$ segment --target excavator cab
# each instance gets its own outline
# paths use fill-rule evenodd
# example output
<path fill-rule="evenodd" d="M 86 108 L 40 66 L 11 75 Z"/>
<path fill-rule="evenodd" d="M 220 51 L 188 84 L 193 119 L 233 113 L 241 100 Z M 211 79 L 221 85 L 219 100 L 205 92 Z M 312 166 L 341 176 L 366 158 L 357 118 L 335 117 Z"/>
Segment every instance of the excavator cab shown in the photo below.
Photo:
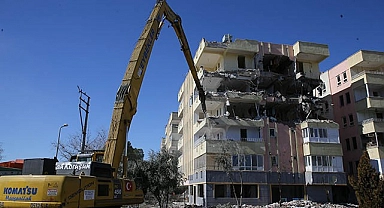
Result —
<path fill-rule="evenodd" d="M 92 162 L 90 161 L 99 162 L 103 162 L 104 152 L 104 150 L 86 150 L 84 151 L 80 152 L 76 155 L 72 156 L 71 155 L 70 162 Z"/>

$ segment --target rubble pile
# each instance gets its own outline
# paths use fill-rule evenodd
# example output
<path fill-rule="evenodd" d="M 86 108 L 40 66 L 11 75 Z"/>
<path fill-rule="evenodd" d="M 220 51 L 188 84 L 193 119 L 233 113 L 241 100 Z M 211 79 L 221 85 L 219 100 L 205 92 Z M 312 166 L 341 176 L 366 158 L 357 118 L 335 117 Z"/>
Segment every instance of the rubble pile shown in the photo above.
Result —
<path fill-rule="evenodd" d="M 277 208 L 282 207 L 287 208 L 333 208 L 349 208 L 358 207 L 358 205 L 350 204 L 342 204 L 344 205 L 337 204 L 333 204 L 327 203 L 323 204 L 321 203 L 304 200 L 293 200 L 293 201 L 281 203 L 281 207 L 280 204 L 279 203 L 275 203 L 263 206 L 257 206 L 247 205 L 243 205 L 242 208 Z"/>

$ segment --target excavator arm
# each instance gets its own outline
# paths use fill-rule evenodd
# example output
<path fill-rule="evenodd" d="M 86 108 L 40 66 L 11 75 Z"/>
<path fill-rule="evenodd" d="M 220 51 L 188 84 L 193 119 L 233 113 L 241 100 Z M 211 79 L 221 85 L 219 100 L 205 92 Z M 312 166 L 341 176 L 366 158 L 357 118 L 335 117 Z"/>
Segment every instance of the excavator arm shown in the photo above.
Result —
<path fill-rule="evenodd" d="M 197 73 L 186 37 L 181 24 L 181 17 L 174 13 L 165 0 L 158 0 L 137 42 L 132 54 L 122 81 L 117 93 L 112 116 L 108 138 L 106 143 L 103 161 L 105 163 L 111 164 L 117 171 L 126 142 L 126 136 L 130 126 L 132 119 L 136 112 L 137 108 L 137 100 L 147 66 L 154 43 L 158 36 L 162 26 L 164 18 L 170 22 L 175 31 L 178 38 L 189 68 L 199 93 L 199 97 L 202 104 L 202 108 L 205 114 L 206 109 L 205 102 L 205 94 L 202 86 L 198 78 Z"/>

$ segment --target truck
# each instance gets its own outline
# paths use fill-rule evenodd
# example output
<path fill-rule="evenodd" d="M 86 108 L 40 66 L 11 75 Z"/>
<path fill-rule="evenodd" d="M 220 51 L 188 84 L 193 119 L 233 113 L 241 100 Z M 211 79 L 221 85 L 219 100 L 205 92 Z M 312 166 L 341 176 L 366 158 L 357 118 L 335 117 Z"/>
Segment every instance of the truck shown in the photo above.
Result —
<path fill-rule="evenodd" d="M 29 159 L 25 160 L 22 175 L 0 177 L 0 208 L 7 207 L 54 207 L 58 208 L 101 207 L 120 207 L 124 205 L 141 204 L 144 200 L 143 192 L 138 188 L 133 180 L 129 180 L 125 177 L 118 178 L 117 172 L 125 146 L 127 133 L 133 117 L 137 110 L 137 101 L 143 79 L 154 43 L 158 37 L 162 26 L 165 20 L 169 21 L 173 28 L 179 41 L 190 71 L 198 90 L 203 109 L 205 113 L 205 93 L 197 75 L 197 71 L 195 67 L 186 36 L 182 27 L 181 18 L 169 6 L 165 0 L 157 0 L 133 51 L 120 86 L 116 95 L 108 136 L 102 156 L 89 153 L 90 158 L 76 157 L 68 162 L 58 162 L 54 159 L 47 158 Z"/>

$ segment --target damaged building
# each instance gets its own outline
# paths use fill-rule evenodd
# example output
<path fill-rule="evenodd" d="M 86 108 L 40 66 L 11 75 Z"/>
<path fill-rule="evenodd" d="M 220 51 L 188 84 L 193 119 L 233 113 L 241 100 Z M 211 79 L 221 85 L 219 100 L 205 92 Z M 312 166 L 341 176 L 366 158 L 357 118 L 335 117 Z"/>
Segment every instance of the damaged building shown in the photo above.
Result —
<path fill-rule="evenodd" d="M 221 42 L 212 42 L 202 39 L 194 57 L 195 64 L 198 69 L 198 75 L 206 93 L 206 101 L 207 113 L 203 113 L 197 90 L 191 75 L 187 75 L 178 93 L 179 108 L 176 117 L 171 117 L 167 126 L 167 130 L 178 121 L 177 130 L 178 137 L 177 149 L 182 153 L 179 159 L 180 169 L 186 177 L 188 204 L 203 206 L 212 206 L 229 202 L 235 204 L 242 194 L 242 204 L 262 205 L 282 200 L 305 199 L 321 202 L 346 202 L 347 179 L 343 167 L 343 153 L 339 138 L 338 124 L 325 118 L 323 114 L 324 101 L 313 95 L 313 90 L 321 85 L 319 63 L 329 56 L 328 45 L 298 41 L 292 45 L 267 43 L 254 40 L 245 40 L 237 39 L 233 41 L 231 35 L 225 35 Z M 164 148 L 171 139 L 165 138 L 162 145 Z"/>

